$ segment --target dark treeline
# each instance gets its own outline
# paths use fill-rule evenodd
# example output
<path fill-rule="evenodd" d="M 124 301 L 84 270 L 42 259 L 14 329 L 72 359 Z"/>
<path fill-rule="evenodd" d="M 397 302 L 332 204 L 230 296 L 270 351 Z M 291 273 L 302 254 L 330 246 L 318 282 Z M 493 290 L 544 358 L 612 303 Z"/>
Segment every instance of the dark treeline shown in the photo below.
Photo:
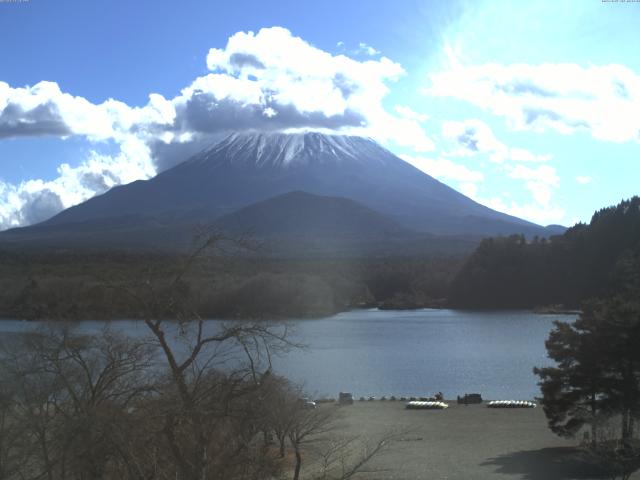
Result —
<path fill-rule="evenodd" d="M 442 305 L 447 294 L 448 285 L 464 261 L 463 256 L 414 258 L 392 257 L 345 259 L 296 259 L 274 258 L 252 254 L 201 258 L 183 279 L 182 287 L 202 316 L 224 318 L 275 318 L 320 316 L 360 307 L 407 308 Z M 41 319 L 46 318 L 83 319 L 140 318 L 141 314 L 128 298 L 120 294 L 118 286 L 132 279 L 151 279 L 161 288 L 184 257 L 164 254 L 132 254 L 111 252 L 95 253 L 0 253 L 0 316 L 7 318 Z"/>
<path fill-rule="evenodd" d="M 461 308 L 529 308 L 552 306 L 577 309 L 585 299 L 606 296 L 615 291 L 631 277 L 640 275 L 640 198 L 636 197 L 596 212 L 589 224 L 578 224 L 559 237 L 526 239 L 523 235 L 485 239 L 470 257 L 453 256 L 327 258 L 296 258 L 271 257 L 257 253 L 203 257 L 183 280 L 182 288 L 203 316 L 223 318 L 271 318 L 323 316 L 353 308 L 371 307 L 390 308 L 412 308 L 450 306 Z M 181 255 L 104 252 L 81 253 L 61 252 L 24 252 L 0 252 L 0 316 L 6 318 L 57 318 L 78 319 L 139 318 L 140 314 L 128 299 L 118 293 L 118 286 L 132 278 L 152 279 L 161 286 L 175 266 L 185 259 Z"/>
<path fill-rule="evenodd" d="M 567 230 L 564 235 L 553 237 L 549 240 L 536 238 L 530 241 L 519 235 L 507 237 L 486 239 L 466 262 L 452 283 L 450 294 L 451 304 L 462 307 L 487 308 L 530 308 L 538 306 L 558 305 L 575 308 L 588 298 L 607 296 L 640 275 L 640 197 L 634 197 L 615 206 L 603 209 L 594 214 L 589 225 L 579 224 Z"/>

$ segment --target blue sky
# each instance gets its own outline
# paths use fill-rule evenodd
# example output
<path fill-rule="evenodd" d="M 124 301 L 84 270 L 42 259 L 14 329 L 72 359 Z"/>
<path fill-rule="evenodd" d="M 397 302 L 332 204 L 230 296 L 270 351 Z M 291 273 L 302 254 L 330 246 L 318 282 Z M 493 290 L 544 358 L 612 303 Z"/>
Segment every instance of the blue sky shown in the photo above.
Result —
<path fill-rule="evenodd" d="M 640 32 L 640 3 L 587 0 L 558 2 L 458 1 L 245 2 L 81 1 L 28 0 L 0 3 L 0 228 L 36 222 L 118 184 L 152 176 L 231 129 L 312 129 L 371 136 L 417 167 L 484 204 L 542 224 L 588 221 L 594 210 L 639 193 L 640 164 Z"/>

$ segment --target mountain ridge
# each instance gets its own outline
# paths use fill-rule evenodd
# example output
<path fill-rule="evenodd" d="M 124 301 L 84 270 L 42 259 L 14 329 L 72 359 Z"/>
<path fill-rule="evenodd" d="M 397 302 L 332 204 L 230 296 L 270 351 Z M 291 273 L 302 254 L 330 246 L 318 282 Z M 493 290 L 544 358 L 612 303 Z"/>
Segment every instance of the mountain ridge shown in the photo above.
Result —
<path fill-rule="evenodd" d="M 241 234 L 248 231 L 261 237 L 286 234 L 311 235 L 322 237 L 358 235 L 393 235 L 410 236 L 417 234 L 401 226 L 391 219 L 350 199 L 339 197 L 320 196 L 301 191 L 293 191 L 252 204 L 219 218 L 213 225 L 224 231 Z"/>
<path fill-rule="evenodd" d="M 521 233 L 531 236 L 548 236 L 550 232 L 539 225 L 493 210 L 481 205 L 417 169 L 370 139 L 360 137 L 322 134 L 311 132 L 294 134 L 276 133 L 234 133 L 152 179 L 120 186 L 69 209 L 38 225 L 20 229 L 22 235 L 36 234 L 43 229 L 63 229 L 68 225 L 108 223 L 118 216 L 138 216 L 147 222 L 159 222 L 169 229 L 183 229 L 190 224 L 210 224 L 222 217 L 243 208 L 290 192 L 301 191 L 311 195 L 342 198 L 351 200 L 392 220 L 404 229 L 431 235 L 467 235 L 472 237 Z"/>

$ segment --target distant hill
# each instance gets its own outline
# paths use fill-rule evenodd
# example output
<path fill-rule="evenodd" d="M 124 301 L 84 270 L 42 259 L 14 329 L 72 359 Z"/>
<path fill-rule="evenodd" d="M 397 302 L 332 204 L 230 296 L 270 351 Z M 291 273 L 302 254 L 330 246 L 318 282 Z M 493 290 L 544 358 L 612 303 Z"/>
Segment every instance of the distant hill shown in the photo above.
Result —
<path fill-rule="evenodd" d="M 300 256 L 337 255 L 341 256 L 386 255 L 408 255 L 468 253 L 479 243 L 481 237 L 467 236 L 437 236 L 413 231 L 400 225 L 392 219 L 350 199 L 315 195 L 304 192 L 296 191 L 274 197 L 248 206 L 218 219 L 213 225 L 217 230 L 234 235 L 246 235 L 264 242 L 264 251 L 274 254 Z"/>
<path fill-rule="evenodd" d="M 338 237 L 373 237 L 416 236 L 416 233 L 400 225 L 390 218 L 347 198 L 314 195 L 300 191 L 294 191 L 265 200 L 242 208 L 217 220 L 214 225 L 222 230 L 232 233 L 243 233 L 250 232 L 259 237 L 284 236 L 308 236 L 325 238 Z"/>
<path fill-rule="evenodd" d="M 569 307 L 577 307 L 586 299 L 640 287 L 640 197 L 634 197 L 617 205 L 596 212 L 588 225 L 578 224 L 559 236 L 529 241 L 520 236 L 485 239 L 467 261 L 452 283 L 450 298 L 454 306 L 480 308 L 526 308 L 549 305 L 563 305 Z"/>
<path fill-rule="evenodd" d="M 356 223 L 335 214 L 338 206 L 325 203 L 321 215 L 328 215 L 323 221 L 317 213 L 314 225 L 306 214 L 292 212 L 295 202 L 285 198 L 252 208 L 220 221 L 230 227 L 234 221 L 253 230 L 270 230 L 269 236 L 299 234 L 296 230 L 313 229 L 341 230 L 349 226 L 361 228 L 360 238 L 371 237 L 365 231 L 369 228 L 387 230 L 385 235 L 395 241 L 409 231 L 421 234 L 423 240 L 431 237 L 434 242 L 447 243 L 430 236 L 439 235 L 477 239 L 483 236 L 522 233 L 528 236 L 546 236 L 563 231 L 561 227 L 543 227 L 484 207 L 408 164 L 370 139 L 314 133 L 294 134 L 270 134 L 244 133 L 232 135 L 175 167 L 147 181 L 139 181 L 118 187 L 71 208 L 40 224 L 0 234 L 0 243 L 15 244 L 18 240 L 28 245 L 94 248 L 99 245 L 117 248 L 183 248 L 197 224 L 211 224 L 227 215 L 254 204 L 292 192 L 299 192 L 326 197 L 338 197 L 361 204 L 359 214 L 351 203 L 347 210 L 357 217 Z M 259 211 L 268 208 L 271 226 L 267 225 Z M 377 241 L 381 234 L 375 233 L 372 239 Z M 275 212 L 282 207 L 288 214 Z M 308 200 L 305 207 L 314 209 Z"/>
<path fill-rule="evenodd" d="M 392 219 L 350 199 L 315 195 L 300 191 L 291 192 L 252 204 L 220 217 L 205 227 L 208 231 L 217 232 L 234 237 L 247 237 L 259 244 L 263 254 L 283 256 L 348 256 L 385 255 L 398 256 L 470 253 L 481 240 L 480 236 L 437 236 L 413 231 L 400 225 Z M 2 233 L 2 246 L 16 248 L 35 247 L 62 250 L 86 249 L 87 244 L 95 251 L 111 248 L 121 242 L 127 246 L 128 251 L 146 250 L 151 243 L 158 250 L 169 251 L 181 246 L 183 250 L 189 247 L 197 230 L 188 218 L 167 217 L 160 219 L 138 215 L 125 215 L 118 217 L 65 223 L 60 225 L 45 223 L 26 228 L 13 229 Z"/>

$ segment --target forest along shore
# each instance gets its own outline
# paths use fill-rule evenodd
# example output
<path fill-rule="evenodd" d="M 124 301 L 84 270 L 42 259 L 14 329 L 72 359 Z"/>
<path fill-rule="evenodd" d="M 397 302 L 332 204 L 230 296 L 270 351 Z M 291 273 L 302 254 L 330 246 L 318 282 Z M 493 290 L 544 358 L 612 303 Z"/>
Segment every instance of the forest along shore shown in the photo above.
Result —
<path fill-rule="evenodd" d="M 443 307 L 449 283 L 464 261 L 464 257 L 320 259 L 293 259 L 244 256 L 230 257 L 202 257 L 195 262 L 172 293 L 181 295 L 202 318 L 278 319 L 323 317 L 356 308 L 410 308 Z M 0 318 L 38 320 L 80 320 L 88 318 L 102 320 L 141 318 L 141 312 L 124 291 L 132 291 L 139 295 L 149 295 L 140 285 L 152 284 L 156 292 L 166 292 L 176 274 L 184 265 L 186 258 L 180 255 L 107 252 L 70 253 L 66 252 L 9 252 L 0 250 Z"/>

